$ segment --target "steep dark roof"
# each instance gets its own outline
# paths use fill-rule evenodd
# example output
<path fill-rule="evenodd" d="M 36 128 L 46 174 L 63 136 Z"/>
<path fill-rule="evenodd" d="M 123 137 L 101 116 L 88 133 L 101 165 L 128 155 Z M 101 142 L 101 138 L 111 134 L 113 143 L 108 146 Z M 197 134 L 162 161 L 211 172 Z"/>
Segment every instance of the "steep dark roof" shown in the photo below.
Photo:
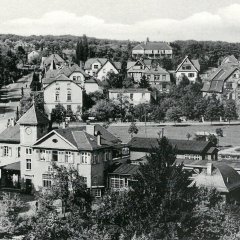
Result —
<path fill-rule="evenodd" d="M 6 170 L 11 170 L 20 171 L 20 161 L 13 163 L 3 166 L 2 168 Z"/>
<path fill-rule="evenodd" d="M 57 54 L 53 54 L 43 60 L 43 66 L 49 66 L 52 62 L 53 60 L 55 63 L 56 64 L 63 64 L 65 61 Z"/>
<path fill-rule="evenodd" d="M 26 125 L 44 125 L 49 123 L 49 121 L 46 115 L 36 108 L 34 104 L 33 105 L 18 121 L 18 124 L 21 125 L 21 124 Z"/>
<path fill-rule="evenodd" d="M 183 140 L 173 139 L 168 139 L 169 142 L 172 146 L 177 148 L 177 153 L 203 153 L 207 151 L 211 147 L 211 143 L 206 141 Z M 158 139 L 156 138 L 149 138 L 133 137 L 128 144 L 130 149 L 130 150 L 134 150 L 151 151 L 152 149 L 153 148 L 158 147 Z"/>
<path fill-rule="evenodd" d="M 17 123 L 16 125 L 12 127 L 13 126 L 11 126 L 7 128 L 1 133 L 0 134 L 0 142 L 9 143 L 20 143 L 20 127 Z"/>
<path fill-rule="evenodd" d="M 129 164 L 122 164 L 112 172 L 110 174 L 128 175 L 133 175 L 137 173 L 140 166 L 139 165 Z"/>
<path fill-rule="evenodd" d="M 168 43 L 164 42 L 145 42 L 147 43 L 142 43 L 134 47 L 133 50 L 145 49 L 146 50 L 172 50 L 171 46 Z"/>

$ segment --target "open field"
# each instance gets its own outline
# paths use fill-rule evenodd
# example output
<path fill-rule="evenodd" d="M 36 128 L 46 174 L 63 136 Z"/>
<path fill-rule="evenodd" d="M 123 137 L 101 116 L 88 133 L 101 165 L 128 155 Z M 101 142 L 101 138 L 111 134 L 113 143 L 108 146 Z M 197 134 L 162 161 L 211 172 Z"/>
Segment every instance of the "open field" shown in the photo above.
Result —
<path fill-rule="evenodd" d="M 229 145 L 238 146 L 240 145 L 240 125 L 231 125 L 229 126 L 226 125 L 222 126 L 170 126 L 166 126 L 162 127 L 158 126 L 147 126 L 145 132 L 145 128 L 144 126 L 140 126 L 138 127 L 139 131 L 137 135 L 134 136 L 143 137 L 158 137 L 158 132 L 162 130 L 163 127 L 164 129 L 164 135 L 169 138 L 182 139 L 187 139 L 185 134 L 190 133 L 192 136 L 191 140 L 195 135 L 193 134 L 198 131 L 204 131 L 215 132 L 216 128 L 221 128 L 223 129 L 224 137 L 220 137 L 220 146 L 225 146 Z M 120 138 L 124 143 L 128 142 L 130 140 L 130 136 L 128 133 L 128 126 L 111 126 L 107 129 L 116 136 Z"/>

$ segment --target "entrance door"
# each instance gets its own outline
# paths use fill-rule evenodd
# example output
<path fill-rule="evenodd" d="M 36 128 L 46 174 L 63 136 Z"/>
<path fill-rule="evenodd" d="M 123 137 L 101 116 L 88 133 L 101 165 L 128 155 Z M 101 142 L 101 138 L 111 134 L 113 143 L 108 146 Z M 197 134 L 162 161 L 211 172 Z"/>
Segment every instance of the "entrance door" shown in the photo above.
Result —
<path fill-rule="evenodd" d="M 30 179 L 26 179 L 26 193 L 31 194 L 32 190 L 32 180 Z"/>

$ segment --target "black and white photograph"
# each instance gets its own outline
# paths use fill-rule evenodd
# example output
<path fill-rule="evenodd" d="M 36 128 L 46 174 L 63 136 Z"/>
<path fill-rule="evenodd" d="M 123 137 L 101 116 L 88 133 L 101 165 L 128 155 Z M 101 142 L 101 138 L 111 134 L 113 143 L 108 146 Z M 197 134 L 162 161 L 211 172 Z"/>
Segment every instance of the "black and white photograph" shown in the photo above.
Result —
<path fill-rule="evenodd" d="M 240 0 L 24 0 L 0 0 L 0 239 L 7 240 L 240 240 Z"/>

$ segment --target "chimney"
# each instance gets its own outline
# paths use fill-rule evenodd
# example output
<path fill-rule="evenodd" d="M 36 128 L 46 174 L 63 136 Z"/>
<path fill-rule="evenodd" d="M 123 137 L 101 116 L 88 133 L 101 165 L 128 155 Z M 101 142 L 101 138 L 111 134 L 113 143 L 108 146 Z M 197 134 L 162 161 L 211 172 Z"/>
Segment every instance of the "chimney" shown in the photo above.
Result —
<path fill-rule="evenodd" d="M 86 125 L 86 132 L 91 135 L 94 136 L 95 134 L 95 125 Z"/>
<path fill-rule="evenodd" d="M 212 163 L 207 163 L 207 175 L 212 175 L 213 166 Z"/>
<path fill-rule="evenodd" d="M 101 146 L 101 134 L 98 130 L 97 135 L 97 145 L 100 146 Z"/>

